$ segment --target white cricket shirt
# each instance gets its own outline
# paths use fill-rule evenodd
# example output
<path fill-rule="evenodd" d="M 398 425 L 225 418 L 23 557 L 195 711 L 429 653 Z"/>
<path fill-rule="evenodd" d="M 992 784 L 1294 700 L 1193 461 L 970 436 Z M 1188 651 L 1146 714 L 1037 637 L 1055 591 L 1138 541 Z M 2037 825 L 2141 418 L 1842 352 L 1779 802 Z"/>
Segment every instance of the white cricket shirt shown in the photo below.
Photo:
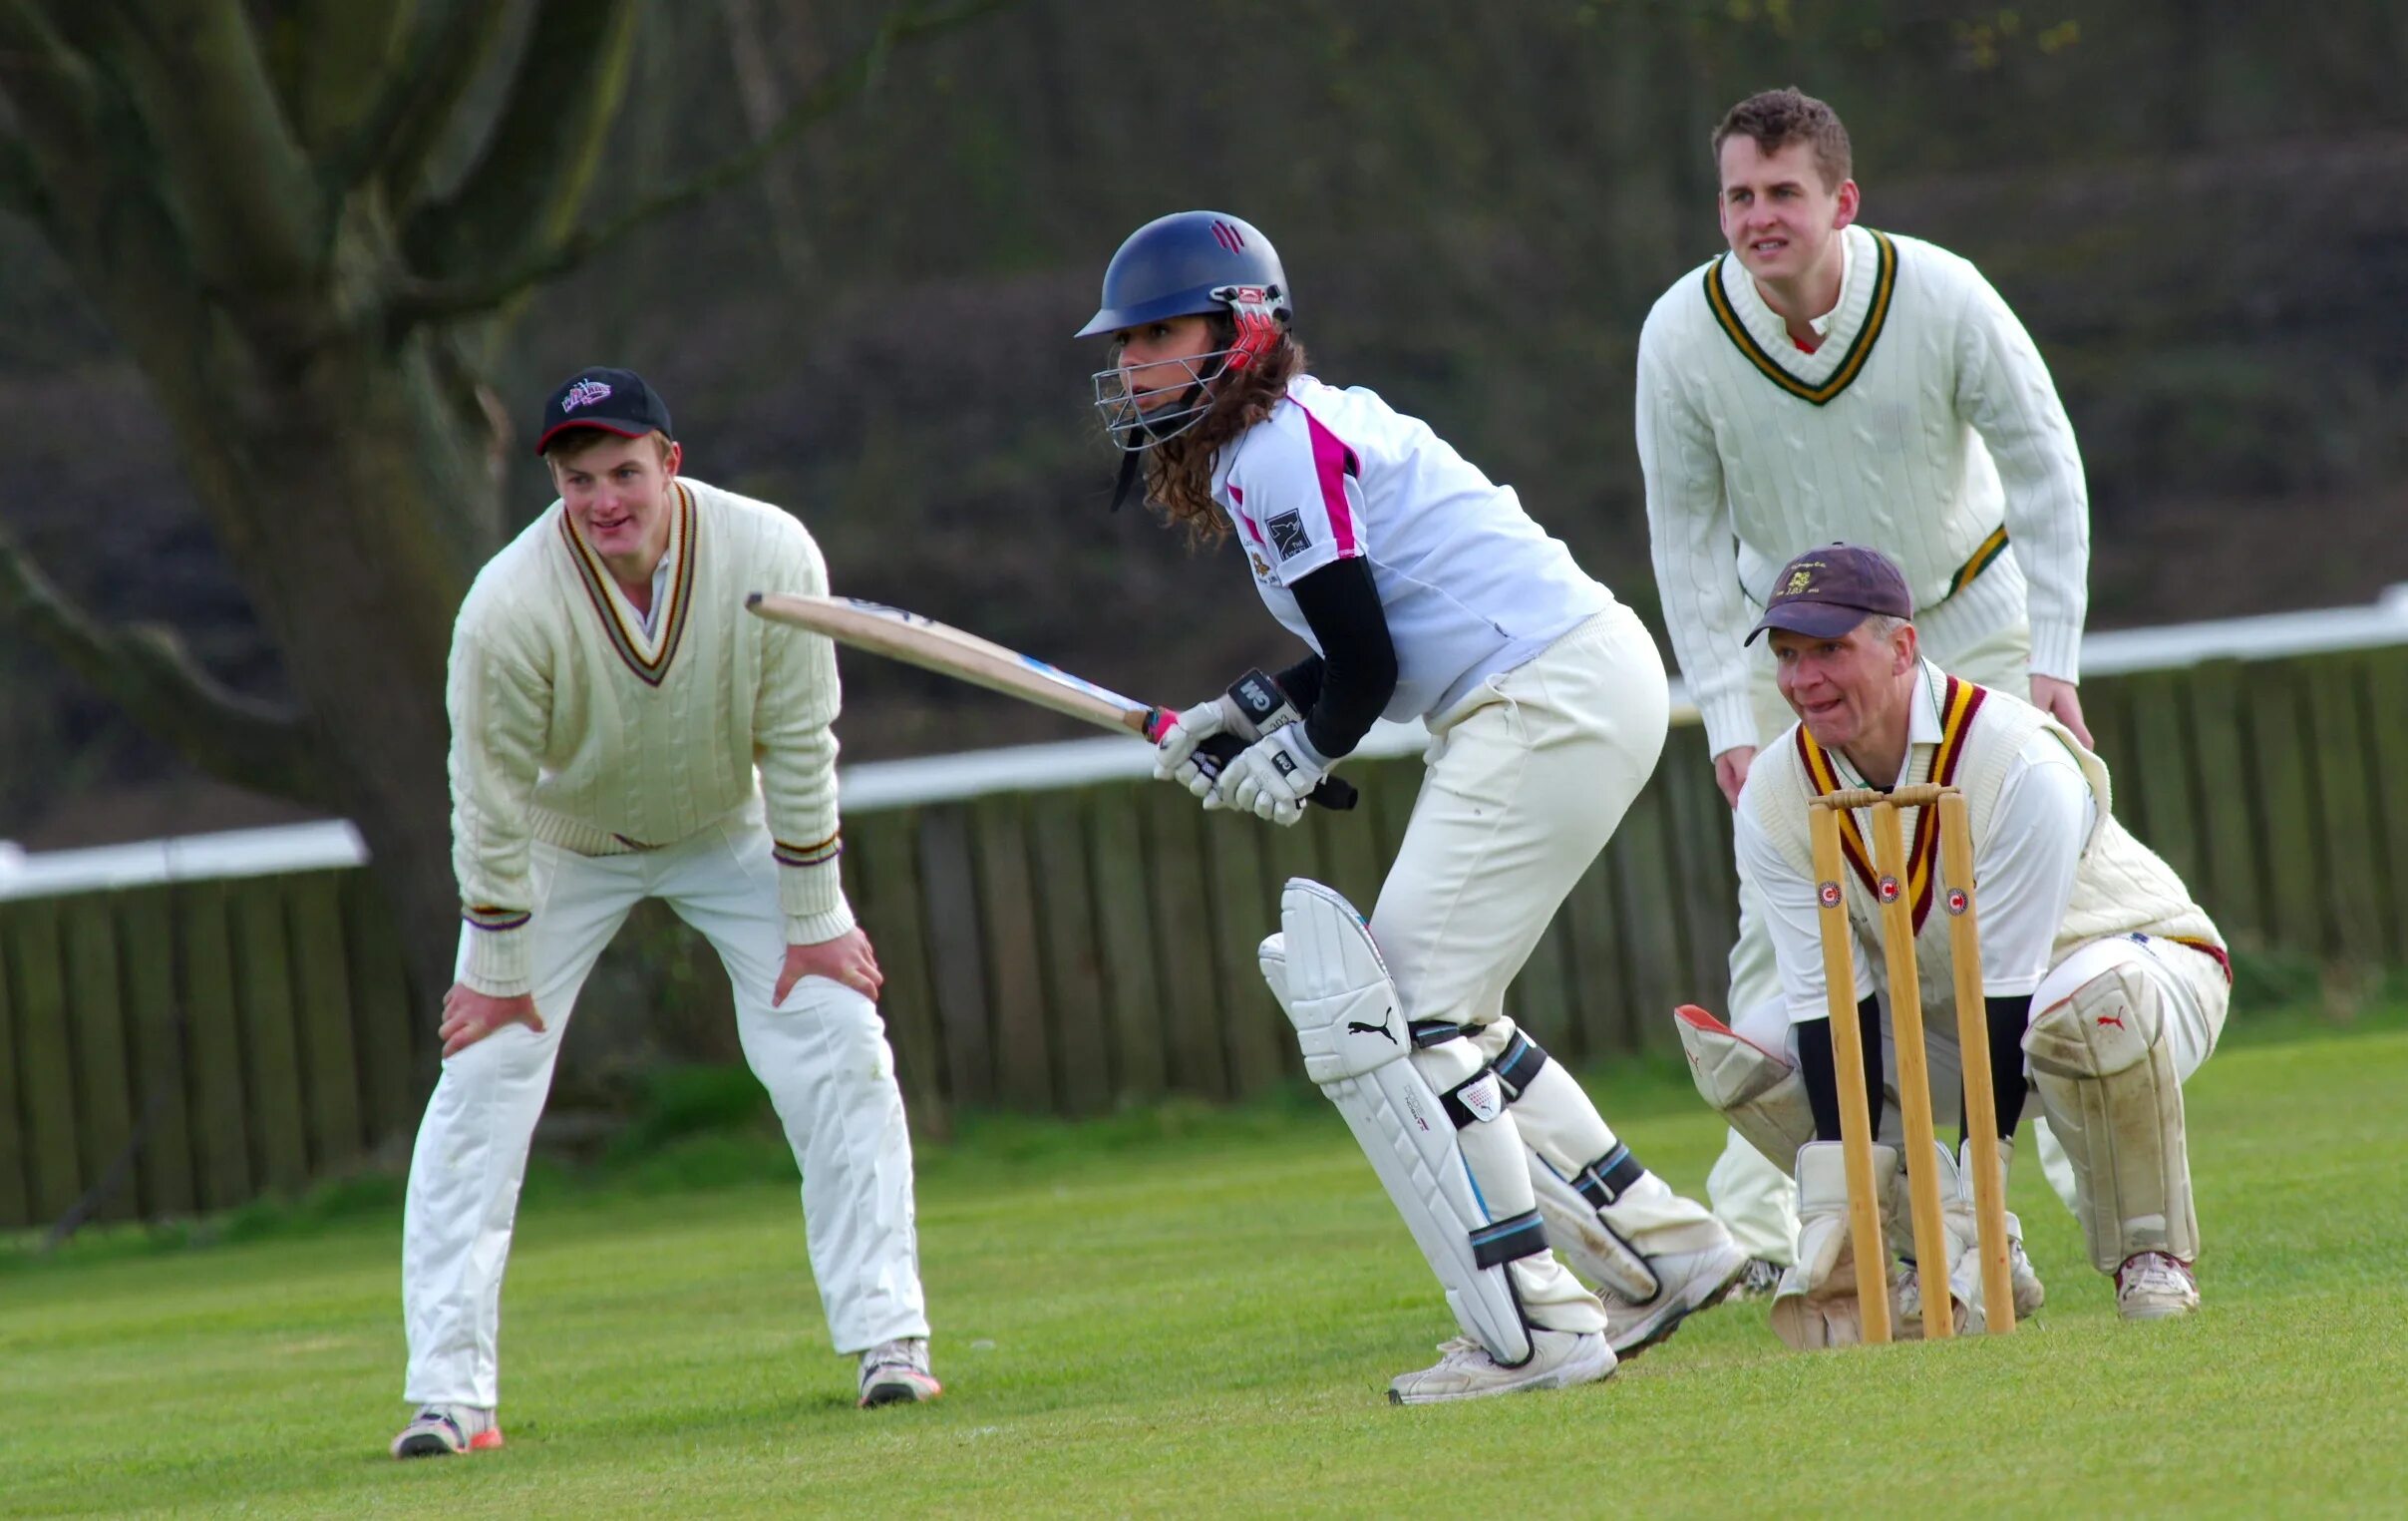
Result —
<path fill-rule="evenodd" d="M 1227 513 L 1265 605 L 1284 626 L 1318 652 L 1318 644 L 1289 587 L 1298 578 L 1344 558 L 1363 557 L 1369 562 L 1397 657 L 1398 682 L 1383 715 L 1397 722 L 1444 713 L 1486 676 L 1519 666 L 1565 632 L 1612 603 L 1611 593 L 1578 567 L 1565 547 L 1531 520 L 1511 488 L 1496 485 L 1419 420 L 1399 414 L 1368 389 L 1330 387 L 1308 375 L 1290 380 L 1286 401 L 1220 451 L 1211 488 Z"/>
<path fill-rule="evenodd" d="M 2049 969 L 2052 946 L 2066 919 L 2080 857 L 2097 821 L 2096 798 L 2075 757 L 2045 730 L 2025 742 L 2008 766 L 1986 838 L 1976 842 L 1974 875 L 1980 890 L 1979 938 L 1985 997 L 2029 995 Z M 1769 836 L 1745 795 L 1734 813 L 1735 851 L 1743 870 L 1762 892 L 1787 1010 L 1792 1022 L 1829 1016 L 1815 882 L 1800 872 Z M 1938 745 L 1942 736 L 1939 696 L 1944 674 L 1926 660 L 1909 719 L 1909 751 L 1891 787 L 1910 779 L 1916 749 Z M 1851 938 L 1856 1001 L 1881 984 L 1861 937 Z M 1836 750 L 1830 756 L 1849 786 L 1870 786 Z M 1870 813 L 1860 811 L 1859 824 L 1870 832 Z"/>

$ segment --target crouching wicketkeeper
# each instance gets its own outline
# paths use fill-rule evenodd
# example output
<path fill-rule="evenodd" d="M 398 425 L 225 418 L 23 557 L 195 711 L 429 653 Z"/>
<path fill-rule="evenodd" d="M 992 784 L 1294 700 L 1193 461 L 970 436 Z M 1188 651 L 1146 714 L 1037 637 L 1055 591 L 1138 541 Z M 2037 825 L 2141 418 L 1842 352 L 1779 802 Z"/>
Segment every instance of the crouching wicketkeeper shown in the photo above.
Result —
<path fill-rule="evenodd" d="M 1735 813 L 1737 855 L 1769 903 L 1782 996 L 1739 1014 L 1735 1032 L 1697 1010 L 1683 1010 L 1681 1032 L 1701 1093 L 1772 1161 L 1794 1165 L 1801 1196 L 1801 1253 L 1776 1294 L 1773 1327 L 1795 1347 L 1853 1342 L 1860 1332 L 1817 898 L 1838 892 L 1847 904 L 1885 1218 L 1900 1266 L 1892 1273 L 1894 1319 L 1904 1334 L 1920 1333 L 1920 1297 L 1895 1123 L 1882 1127 L 1887 1072 L 1877 879 L 1859 820 L 1843 813 L 1844 882 L 1818 883 L 1811 854 L 1810 799 L 1835 789 L 1954 784 L 1969 803 L 1982 974 L 2003 1167 L 2030 1083 L 2074 1166 L 2091 1261 L 2116 1280 L 2118 1309 L 2129 1320 L 2195 1311 L 2198 1238 L 2186 1152 L 2181 1084 L 2212 1052 L 2228 1011 L 2229 964 L 2219 932 L 2170 868 L 2112 817 L 2108 769 L 2058 722 L 2015 697 L 1950 677 L 1919 657 L 1910 598 L 1898 570 L 1878 552 L 1836 544 L 1793 560 L 1753 637 L 1769 631 L 1782 695 L 1800 720 L 1756 758 Z M 1931 912 L 1938 890 L 1937 810 L 1904 810 L 1910 896 L 1935 1094 L 1958 1083 L 1947 915 Z M 1960 1330 L 1980 1314 L 1972 1194 L 1962 1166 L 1942 1149 L 1939 1162 L 1952 1262 L 1945 1266 Z M 2043 1298 L 2010 1215 L 2017 1312 L 2027 1315 Z"/>

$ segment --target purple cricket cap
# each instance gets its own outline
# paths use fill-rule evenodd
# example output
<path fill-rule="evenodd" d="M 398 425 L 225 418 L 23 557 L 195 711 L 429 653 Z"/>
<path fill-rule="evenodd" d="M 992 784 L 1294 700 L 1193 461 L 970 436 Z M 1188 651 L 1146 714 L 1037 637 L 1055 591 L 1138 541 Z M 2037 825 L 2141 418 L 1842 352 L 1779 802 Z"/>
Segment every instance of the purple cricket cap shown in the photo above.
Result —
<path fill-rule="evenodd" d="M 1750 644 L 1768 629 L 1784 629 L 1816 638 L 1840 638 L 1873 614 L 1912 618 L 1912 598 L 1898 566 L 1876 550 L 1836 543 L 1799 556 L 1784 567 L 1776 580 L 1776 590 L 1760 620 L 1742 642 Z"/>

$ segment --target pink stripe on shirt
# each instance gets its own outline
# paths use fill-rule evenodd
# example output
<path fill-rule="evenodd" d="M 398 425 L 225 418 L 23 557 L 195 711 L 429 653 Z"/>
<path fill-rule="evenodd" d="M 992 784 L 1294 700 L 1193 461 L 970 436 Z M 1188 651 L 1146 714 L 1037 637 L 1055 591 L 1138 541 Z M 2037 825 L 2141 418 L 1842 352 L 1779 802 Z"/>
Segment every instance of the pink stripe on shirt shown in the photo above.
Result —
<path fill-rule="evenodd" d="M 1311 412 L 1298 407 L 1304 412 L 1317 476 L 1326 511 L 1332 527 L 1338 558 L 1348 558 L 1359 554 L 1359 543 L 1344 486 L 1344 476 L 1357 472 L 1358 466 L 1351 449 L 1323 426 Z"/>

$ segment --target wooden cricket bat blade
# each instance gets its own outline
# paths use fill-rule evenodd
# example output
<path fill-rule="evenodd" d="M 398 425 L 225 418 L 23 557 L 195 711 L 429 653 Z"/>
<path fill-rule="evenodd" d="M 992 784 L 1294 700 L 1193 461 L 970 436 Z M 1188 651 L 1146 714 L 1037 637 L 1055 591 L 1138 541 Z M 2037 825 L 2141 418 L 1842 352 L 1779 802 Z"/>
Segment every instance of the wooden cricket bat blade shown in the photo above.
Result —
<path fill-rule="evenodd" d="M 1025 654 L 905 609 L 855 597 L 755 592 L 748 594 L 746 606 L 758 616 L 815 631 L 847 646 L 863 649 L 992 690 L 1095 725 L 1158 740 L 1174 721 L 1168 710 L 1132 699 Z M 1311 795 L 1318 806 L 1341 810 L 1353 808 L 1359 799 L 1351 784 L 1333 777 L 1324 779 Z M 1231 735 L 1214 735 L 1198 749 L 1221 765 L 1245 747 Z"/>

